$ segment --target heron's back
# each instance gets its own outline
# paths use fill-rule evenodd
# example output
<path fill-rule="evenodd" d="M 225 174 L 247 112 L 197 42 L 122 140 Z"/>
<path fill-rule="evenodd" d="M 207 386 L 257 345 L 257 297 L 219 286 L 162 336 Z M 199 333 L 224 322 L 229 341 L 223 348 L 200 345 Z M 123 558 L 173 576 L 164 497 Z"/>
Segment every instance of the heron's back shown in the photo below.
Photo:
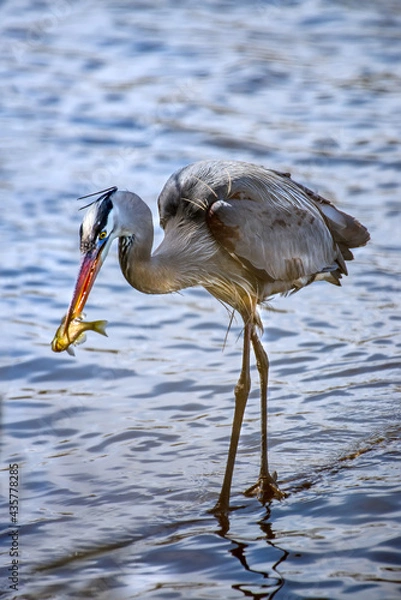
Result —
<path fill-rule="evenodd" d="M 162 191 L 158 200 L 161 225 L 170 236 L 175 234 L 171 230 L 190 228 L 198 233 L 197 244 L 201 242 L 199 234 L 214 240 L 222 255 L 215 263 L 227 271 L 231 266 L 241 267 L 241 275 L 254 290 L 260 301 L 274 293 L 283 293 L 300 288 L 317 279 L 323 279 L 338 285 L 342 274 L 347 274 L 345 261 L 354 258 L 350 249 L 367 244 L 369 237 L 367 229 L 351 216 L 339 210 L 331 203 L 307 188 L 293 181 L 289 175 L 248 163 L 236 161 L 203 161 L 185 167 L 170 177 Z M 227 279 L 229 273 L 225 272 L 220 274 Z"/>

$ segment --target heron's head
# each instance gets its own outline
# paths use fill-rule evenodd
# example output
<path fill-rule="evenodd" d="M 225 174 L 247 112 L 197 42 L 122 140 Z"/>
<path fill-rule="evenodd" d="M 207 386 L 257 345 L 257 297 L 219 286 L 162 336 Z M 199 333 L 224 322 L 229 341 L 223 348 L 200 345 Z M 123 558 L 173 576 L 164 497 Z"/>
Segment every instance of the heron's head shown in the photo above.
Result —
<path fill-rule="evenodd" d="M 113 240 L 121 234 L 118 224 L 118 212 L 112 200 L 119 194 L 115 186 L 101 193 L 100 197 L 89 205 L 82 222 L 80 229 L 80 248 L 82 256 L 81 265 L 77 278 L 73 297 L 69 307 L 66 319 L 66 324 L 81 314 L 98 273 L 107 255 Z"/>
<path fill-rule="evenodd" d="M 115 238 L 129 236 L 135 240 L 137 244 L 152 245 L 153 230 L 151 212 L 148 206 L 135 193 L 124 191 L 118 191 L 117 187 L 113 187 L 93 195 L 99 196 L 95 201 L 83 208 L 89 208 L 84 216 L 80 229 L 80 248 L 82 255 L 82 259 L 72 300 L 69 307 L 65 321 L 66 328 L 72 320 L 81 314 L 98 273 Z"/>

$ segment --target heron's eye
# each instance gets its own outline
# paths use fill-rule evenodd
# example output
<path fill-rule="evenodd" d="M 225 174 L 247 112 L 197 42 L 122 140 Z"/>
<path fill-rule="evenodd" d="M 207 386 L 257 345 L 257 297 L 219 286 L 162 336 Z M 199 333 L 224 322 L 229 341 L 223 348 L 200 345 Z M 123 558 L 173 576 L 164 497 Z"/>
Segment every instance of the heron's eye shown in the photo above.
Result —
<path fill-rule="evenodd" d="M 107 232 L 108 231 L 104 230 L 99 234 L 99 239 L 102 240 L 106 238 L 107 236 Z"/>

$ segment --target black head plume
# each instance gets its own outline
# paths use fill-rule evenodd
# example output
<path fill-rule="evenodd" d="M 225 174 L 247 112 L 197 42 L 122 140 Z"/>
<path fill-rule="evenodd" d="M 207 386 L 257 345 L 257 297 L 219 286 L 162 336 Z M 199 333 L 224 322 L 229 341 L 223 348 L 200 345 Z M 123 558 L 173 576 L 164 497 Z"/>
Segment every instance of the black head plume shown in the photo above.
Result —
<path fill-rule="evenodd" d="M 86 208 L 87 208 L 96 202 L 99 202 L 105 200 L 106 198 L 110 198 L 110 196 L 118 190 L 117 186 L 113 186 L 97 192 L 96 192 L 79 197 L 78 200 L 84 199 L 96 196 L 100 196 L 91 202 L 79 208 L 81 209 L 78 210 L 82 210 Z"/>
<path fill-rule="evenodd" d="M 81 199 L 96 196 L 98 198 L 81 208 L 89 208 L 85 214 L 80 229 L 80 248 L 82 253 L 88 252 L 94 249 L 99 241 L 98 237 L 102 232 L 109 236 L 113 229 L 114 222 L 112 214 L 113 208 L 112 196 L 117 190 L 117 186 L 113 187 L 94 193 L 82 197 Z"/>

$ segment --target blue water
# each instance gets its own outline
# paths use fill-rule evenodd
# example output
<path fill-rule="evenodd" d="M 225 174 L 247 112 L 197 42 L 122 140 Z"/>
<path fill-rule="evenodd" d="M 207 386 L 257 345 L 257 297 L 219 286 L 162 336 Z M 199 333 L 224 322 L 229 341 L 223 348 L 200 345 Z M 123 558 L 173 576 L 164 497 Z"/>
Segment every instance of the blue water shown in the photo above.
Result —
<path fill-rule="evenodd" d="M 0 386 L 1 394 L 1 587 L 4 597 L 24 599 L 152 599 L 213 600 L 241 598 L 395 600 L 401 593 L 400 468 L 401 323 L 400 300 L 401 201 L 400 196 L 401 3 L 389 0 L 362 3 L 336 0 L 135 2 L 19 1 L 0 3 L 2 97 L 0 102 L 1 284 Z M 232 490 L 232 506 L 228 528 L 207 511 L 215 504 L 223 476 L 233 409 L 233 391 L 241 362 L 241 322 L 235 321 L 224 345 L 229 316 L 206 292 L 196 289 L 172 296 L 144 296 L 129 287 L 120 272 L 115 250 L 107 259 L 87 305 L 87 318 L 109 320 L 108 339 L 91 333 L 73 357 L 51 353 L 50 342 L 70 300 L 79 263 L 78 230 L 82 215 L 75 197 L 112 185 L 137 192 L 151 205 L 157 225 L 156 197 L 172 171 L 200 158 L 247 160 L 292 173 L 293 178 L 329 197 L 369 227 L 373 241 L 357 251 L 341 288 L 318 283 L 290 297 L 274 299 L 271 311 L 263 310 L 264 344 L 270 356 L 270 461 L 288 498 L 264 507 L 241 493 L 257 480 L 259 453 L 259 410 L 256 372 L 241 439 Z M 9 516 L 9 464 L 18 464 L 18 523 Z M 11 546 L 14 528 L 18 528 L 18 590 L 10 588 Z"/>

